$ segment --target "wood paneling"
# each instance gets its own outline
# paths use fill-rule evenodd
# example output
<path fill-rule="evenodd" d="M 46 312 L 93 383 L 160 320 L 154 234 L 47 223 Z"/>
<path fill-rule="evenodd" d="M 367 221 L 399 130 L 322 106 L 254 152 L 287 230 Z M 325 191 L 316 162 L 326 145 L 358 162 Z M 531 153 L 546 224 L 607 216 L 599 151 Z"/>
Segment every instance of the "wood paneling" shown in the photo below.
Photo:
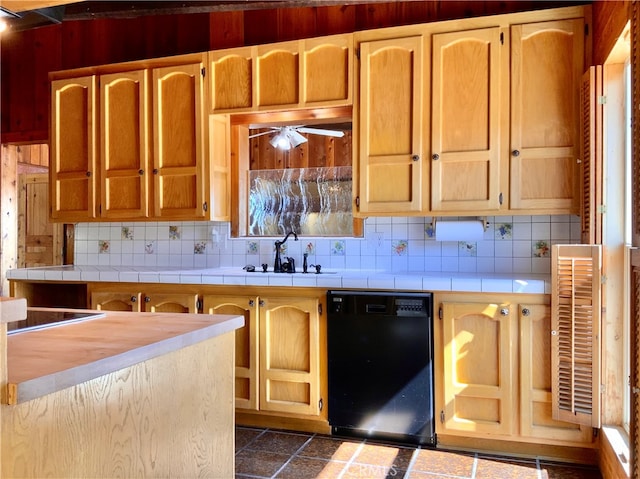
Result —
<path fill-rule="evenodd" d="M 593 8 L 592 12 L 593 20 L 593 36 L 594 40 L 593 51 L 593 65 L 599 65 L 604 64 L 611 50 L 630 18 L 629 9 L 631 2 L 627 0 L 622 1 L 618 0 L 600 1 L 593 2 Z"/>
<path fill-rule="evenodd" d="M 449 19 L 572 5 L 576 3 L 568 1 L 531 2 L 486 0 L 473 2 L 443 1 L 435 2 L 415 1 L 290 8 L 147 16 L 135 18 L 103 18 L 87 21 L 65 21 L 61 24 L 1 35 L 0 46 L 2 53 L 2 88 L 1 124 L 2 142 L 26 142 L 43 141 L 48 138 L 48 72 L 97 65 L 249 45 L 253 45 L 335 34 L 396 25 L 415 24 Z"/>

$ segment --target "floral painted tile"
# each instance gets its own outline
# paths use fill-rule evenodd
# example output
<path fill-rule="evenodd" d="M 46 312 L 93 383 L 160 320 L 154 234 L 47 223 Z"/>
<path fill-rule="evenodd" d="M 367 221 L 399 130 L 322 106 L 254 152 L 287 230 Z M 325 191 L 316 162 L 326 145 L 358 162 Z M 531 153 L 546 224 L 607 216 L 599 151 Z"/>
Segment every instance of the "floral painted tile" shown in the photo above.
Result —
<path fill-rule="evenodd" d="M 550 257 L 550 247 L 547 241 L 540 240 L 534 242 L 532 250 L 532 256 L 541 258 L 546 257 Z"/>
<path fill-rule="evenodd" d="M 132 240 L 134 239 L 133 228 L 131 227 L 122 227 L 121 230 L 121 238 L 124 239 Z"/>
<path fill-rule="evenodd" d="M 407 254 L 408 241 L 406 240 L 397 240 L 392 243 L 392 248 L 394 253 L 399 256 L 403 256 Z"/>
<path fill-rule="evenodd" d="M 281 254 L 285 254 L 287 253 L 287 249 L 288 247 L 287 243 L 280 245 L 280 250 Z M 274 253 L 275 251 L 275 243 L 274 245 Z"/>
<path fill-rule="evenodd" d="M 509 223 L 496 223 L 495 228 L 495 239 L 512 239 L 512 233 L 513 225 Z"/>
<path fill-rule="evenodd" d="M 344 256 L 345 254 L 345 241 L 341 240 L 337 240 L 332 244 L 331 249 L 331 254 L 335 256 Z"/>
<path fill-rule="evenodd" d="M 110 247 L 110 241 L 106 240 L 99 240 L 98 245 L 99 249 L 99 253 L 102 254 L 109 253 Z"/>
<path fill-rule="evenodd" d="M 181 237 L 181 231 L 179 226 L 169 226 L 169 239 L 172 240 L 179 240 Z"/>
<path fill-rule="evenodd" d="M 145 253 L 148 254 L 153 254 L 155 251 L 155 244 L 153 241 L 149 241 L 145 243 Z"/>
<path fill-rule="evenodd" d="M 459 256 L 464 257 L 477 257 L 477 243 L 473 242 L 459 241 L 458 244 L 459 252 Z"/>
<path fill-rule="evenodd" d="M 425 225 L 425 238 L 428 239 L 435 239 L 435 228 L 434 223 L 430 223 Z"/>
<path fill-rule="evenodd" d="M 206 250 L 206 242 L 196 242 L 194 245 L 194 254 L 204 254 Z"/>
<path fill-rule="evenodd" d="M 259 245 L 257 241 L 247 241 L 247 248 L 246 253 L 249 254 L 258 254 L 259 250 Z"/>
<path fill-rule="evenodd" d="M 315 244 L 312 242 L 308 242 L 307 245 L 306 245 L 303 253 L 305 253 L 309 255 L 311 255 L 315 254 Z"/>

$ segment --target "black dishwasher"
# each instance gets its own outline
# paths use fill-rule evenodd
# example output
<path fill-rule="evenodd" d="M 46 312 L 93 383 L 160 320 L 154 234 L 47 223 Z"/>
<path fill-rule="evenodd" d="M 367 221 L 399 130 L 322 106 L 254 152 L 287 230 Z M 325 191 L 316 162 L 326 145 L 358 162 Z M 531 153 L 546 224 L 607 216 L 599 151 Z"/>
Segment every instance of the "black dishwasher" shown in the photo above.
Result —
<path fill-rule="evenodd" d="M 432 293 L 412 293 L 357 291 L 329 291 L 327 295 L 328 315 L 328 413 L 332 434 L 365 437 L 423 445 L 436 445 L 434 420 L 433 323 Z"/>

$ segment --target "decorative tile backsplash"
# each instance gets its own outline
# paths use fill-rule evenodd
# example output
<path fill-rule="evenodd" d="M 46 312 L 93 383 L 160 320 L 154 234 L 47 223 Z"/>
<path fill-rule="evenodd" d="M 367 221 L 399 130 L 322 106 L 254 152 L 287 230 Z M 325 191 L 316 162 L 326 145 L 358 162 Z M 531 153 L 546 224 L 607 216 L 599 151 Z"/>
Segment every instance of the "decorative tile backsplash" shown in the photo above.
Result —
<path fill-rule="evenodd" d="M 307 253 L 309 262 L 330 270 L 359 269 L 398 272 L 436 272 L 533 273 L 550 274 L 550 246 L 559 243 L 580 243 L 580 219 L 576 216 L 502 216 L 487 218 L 488 226 L 481 241 L 437 242 L 432 233 L 432 217 L 390 217 L 365 219 L 364 238 L 316 238 L 302 237 L 296 242 L 291 236 L 283 248 L 283 252 L 301 262 L 303 253 Z M 229 223 L 219 222 L 174 222 L 168 223 L 79 223 L 76 228 L 75 265 L 97 265 L 195 268 L 241 267 L 250 264 L 274 263 L 274 241 L 281 238 L 229 238 Z"/>

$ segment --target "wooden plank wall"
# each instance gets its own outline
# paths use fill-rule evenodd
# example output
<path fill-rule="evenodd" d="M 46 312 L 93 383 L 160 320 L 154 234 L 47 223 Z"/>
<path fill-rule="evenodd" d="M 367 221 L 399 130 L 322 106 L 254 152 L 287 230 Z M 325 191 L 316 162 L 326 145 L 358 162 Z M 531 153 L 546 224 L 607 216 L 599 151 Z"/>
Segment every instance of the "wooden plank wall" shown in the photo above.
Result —
<path fill-rule="evenodd" d="M 237 11 L 155 16 L 124 19 L 101 19 L 78 21 L 65 21 L 60 24 L 18 32 L 3 33 L 0 42 L 0 68 L 2 72 L 0 121 L 1 143 L 46 141 L 48 137 L 49 89 L 48 73 L 52 71 L 219 49 L 343 33 L 390 26 L 431 22 L 451 19 L 575 5 L 573 1 L 555 1 L 515 0 L 503 1 L 485 0 L 472 2 L 440 0 L 436 1 L 404 1 L 384 3 Z"/>
<path fill-rule="evenodd" d="M 18 202 L 17 146 L 2 145 L 0 155 L 0 185 L 2 185 L 0 192 L 0 296 L 9 296 L 9 285 L 6 276 L 6 270 L 17 268 L 17 246 L 18 236 L 17 232 Z"/>
<path fill-rule="evenodd" d="M 593 65 L 599 65 L 604 64 L 618 38 L 621 34 L 626 24 L 630 19 L 630 8 L 631 2 L 627 0 L 614 0 L 616 1 L 594 2 L 592 11 L 594 36 L 598 41 L 594 42 L 593 55 Z"/>

